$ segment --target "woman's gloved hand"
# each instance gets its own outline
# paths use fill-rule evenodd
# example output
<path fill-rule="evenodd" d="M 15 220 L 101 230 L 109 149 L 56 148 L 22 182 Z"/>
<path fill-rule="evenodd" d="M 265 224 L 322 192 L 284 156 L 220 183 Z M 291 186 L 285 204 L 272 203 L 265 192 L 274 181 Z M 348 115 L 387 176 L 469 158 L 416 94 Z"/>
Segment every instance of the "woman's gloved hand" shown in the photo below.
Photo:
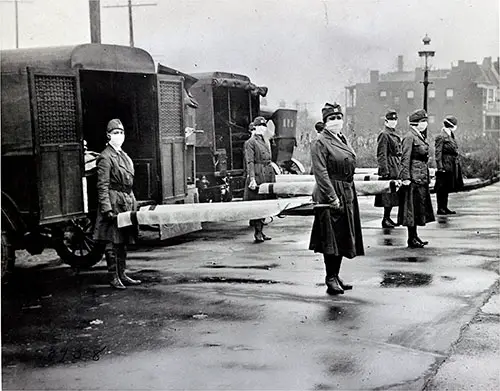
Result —
<path fill-rule="evenodd" d="M 104 217 L 107 221 L 111 221 L 115 219 L 116 217 L 115 213 L 111 210 L 108 211 L 104 213 Z"/>
<path fill-rule="evenodd" d="M 253 177 L 250 181 L 249 186 L 248 184 L 249 189 L 253 190 L 257 189 L 257 185 L 258 186 L 255 179 Z"/>
<path fill-rule="evenodd" d="M 330 208 L 331 208 L 333 212 L 337 213 L 342 212 L 342 205 L 339 199 L 337 198 L 330 202 Z"/>
<path fill-rule="evenodd" d="M 411 181 L 409 180 L 403 180 L 402 183 L 403 186 L 409 186 L 411 183 Z"/>

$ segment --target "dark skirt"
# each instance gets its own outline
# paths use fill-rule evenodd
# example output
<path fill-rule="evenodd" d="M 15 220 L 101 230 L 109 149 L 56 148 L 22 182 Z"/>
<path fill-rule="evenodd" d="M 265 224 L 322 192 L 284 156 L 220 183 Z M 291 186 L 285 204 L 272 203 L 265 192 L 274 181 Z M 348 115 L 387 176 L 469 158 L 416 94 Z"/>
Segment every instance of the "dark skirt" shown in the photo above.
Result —
<path fill-rule="evenodd" d="M 396 193 L 382 193 L 384 194 L 379 194 L 375 195 L 375 199 L 374 204 L 375 207 L 394 207 L 399 205 L 399 195 Z"/>
<path fill-rule="evenodd" d="M 96 223 L 96 228 L 94 234 L 94 240 L 104 244 L 108 243 L 117 244 L 134 244 L 138 233 L 138 228 L 135 226 L 126 227 L 122 228 L 118 228 L 117 222 L 116 218 L 112 221 L 105 220 L 103 216 L 98 212 Z"/>
<path fill-rule="evenodd" d="M 361 226 L 358 203 L 354 188 L 353 189 L 354 196 L 351 202 L 346 203 L 345 199 L 343 199 L 344 211 L 339 214 L 332 214 L 330 208 L 315 208 L 315 217 L 311 233 L 309 249 L 320 253 L 341 256 L 348 258 L 353 258 L 356 256 L 364 255 L 364 249 Z"/>
<path fill-rule="evenodd" d="M 452 171 L 448 171 L 444 172 L 436 171 L 436 177 L 435 188 L 434 186 L 436 192 L 441 192 L 450 193 L 458 191 L 462 189 L 464 184 L 460 165 L 456 163 Z"/>
<path fill-rule="evenodd" d="M 405 226 L 425 226 L 427 223 L 435 221 L 435 219 L 428 185 L 421 185 L 412 183 L 408 186 L 403 186 L 399 191 L 399 199 L 398 224 Z"/>

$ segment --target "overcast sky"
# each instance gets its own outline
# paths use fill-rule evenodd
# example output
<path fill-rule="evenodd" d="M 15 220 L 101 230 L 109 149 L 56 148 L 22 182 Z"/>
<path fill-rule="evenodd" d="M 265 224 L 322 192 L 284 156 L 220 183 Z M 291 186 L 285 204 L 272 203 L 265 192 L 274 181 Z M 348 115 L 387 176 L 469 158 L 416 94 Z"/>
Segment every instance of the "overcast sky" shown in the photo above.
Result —
<path fill-rule="evenodd" d="M 433 61 L 433 67 L 446 68 L 460 60 L 481 62 L 484 56 L 499 56 L 499 0 L 245 0 L 134 0 L 135 4 L 156 3 L 156 6 L 133 7 L 135 44 L 151 53 L 156 61 L 188 73 L 220 70 L 248 75 L 256 84 L 268 86 L 270 104 L 284 99 L 290 104 L 295 100 L 309 103 L 315 111 L 326 101 L 343 96 L 344 85 L 368 80 L 370 68 L 384 72 L 395 70 L 397 55 L 404 55 L 405 70 L 412 70 L 420 64 L 417 52 L 422 44 L 421 39 L 426 33 L 431 37 L 436 56 Z M 88 0 L 19 0 L 20 47 L 34 47 L 78 44 L 90 41 Z M 127 8 L 101 8 L 102 43 L 129 45 Z M 0 44 L 3 49 L 15 48 L 14 3 L 0 2 Z M 108 5 L 127 4 L 127 0 L 101 0 L 101 7 Z"/>

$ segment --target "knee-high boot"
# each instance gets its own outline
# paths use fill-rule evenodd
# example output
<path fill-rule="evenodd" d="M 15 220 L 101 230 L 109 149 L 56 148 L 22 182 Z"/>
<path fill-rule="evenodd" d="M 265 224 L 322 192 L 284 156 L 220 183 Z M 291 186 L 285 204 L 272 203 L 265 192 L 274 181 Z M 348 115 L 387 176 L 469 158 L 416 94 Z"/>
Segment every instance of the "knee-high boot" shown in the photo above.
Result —
<path fill-rule="evenodd" d="M 120 280 L 125 284 L 132 285 L 137 285 L 141 284 L 141 280 L 135 280 L 129 277 L 126 273 L 126 260 L 127 252 L 125 246 L 120 246 L 118 249 L 118 272 Z"/>
<path fill-rule="evenodd" d="M 442 191 L 438 191 L 437 193 L 436 191 L 437 209 L 437 214 L 440 215 L 444 215 L 446 214 L 447 200 L 447 193 L 446 193 Z"/>
<path fill-rule="evenodd" d="M 252 220 L 252 223 L 254 227 L 254 238 L 256 243 L 260 243 L 264 242 L 265 238 L 264 240 L 262 229 L 263 229 L 263 223 L 261 219 L 257 219 L 259 220 Z"/>
<path fill-rule="evenodd" d="M 352 290 L 353 286 L 350 284 L 344 283 L 344 282 L 339 276 L 342 260 L 342 256 L 337 256 L 336 263 L 336 276 L 340 286 L 341 286 L 343 290 Z"/>
<path fill-rule="evenodd" d="M 115 248 L 111 249 L 107 249 L 105 252 L 105 256 L 107 265 L 109 283 L 113 288 L 118 289 L 124 289 L 126 288 L 123 284 L 119 277 L 117 257 L 117 252 Z"/>
<path fill-rule="evenodd" d="M 341 294 L 345 293 L 340 284 L 337 277 L 339 272 L 340 264 L 337 259 L 339 257 L 333 256 L 335 255 L 324 254 L 324 258 L 325 268 L 326 272 L 325 283 L 327 287 L 327 293 L 331 295 Z"/>

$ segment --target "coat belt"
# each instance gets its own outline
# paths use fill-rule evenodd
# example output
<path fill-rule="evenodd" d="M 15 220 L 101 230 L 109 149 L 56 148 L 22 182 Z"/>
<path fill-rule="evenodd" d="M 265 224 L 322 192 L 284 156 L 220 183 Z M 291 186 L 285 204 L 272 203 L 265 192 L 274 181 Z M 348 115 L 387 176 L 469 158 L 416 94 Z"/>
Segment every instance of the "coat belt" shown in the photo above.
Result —
<path fill-rule="evenodd" d="M 132 187 L 118 184 L 110 184 L 109 187 L 110 190 L 113 190 L 129 194 L 132 192 Z"/>

